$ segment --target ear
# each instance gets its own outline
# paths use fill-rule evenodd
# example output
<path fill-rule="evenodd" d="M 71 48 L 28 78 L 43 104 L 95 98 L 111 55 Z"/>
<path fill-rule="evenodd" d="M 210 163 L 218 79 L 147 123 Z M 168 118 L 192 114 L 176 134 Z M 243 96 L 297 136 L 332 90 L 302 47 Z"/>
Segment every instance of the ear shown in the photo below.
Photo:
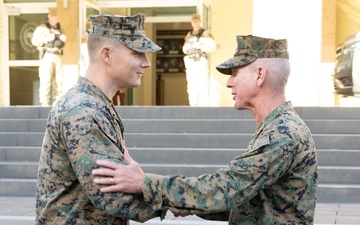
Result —
<path fill-rule="evenodd" d="M 110 66 L 111 64 L 111 50 L 108 46 L 104 46 L 103 48 L 102 46 L 100 53 L 103 60 L 106 64 Z"/>
<path fill-rule="evenodd" d="M 266 69 L 263 67 L 259 67 L 256 69 L 257 81 L 256 79 L 256 84 L 257 86 L 261 86 L 265 81 L 265 80 L 267 73 Z"/>

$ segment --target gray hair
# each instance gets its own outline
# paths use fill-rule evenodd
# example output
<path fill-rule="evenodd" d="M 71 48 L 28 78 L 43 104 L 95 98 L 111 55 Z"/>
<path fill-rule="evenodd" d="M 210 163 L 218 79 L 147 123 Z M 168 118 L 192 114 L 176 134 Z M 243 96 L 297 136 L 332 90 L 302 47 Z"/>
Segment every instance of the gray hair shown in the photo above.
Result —
<path fill-rule="evenodd" d="M 270 86 L 274 92 L 279 93 L 284 93 L 285 89 L 288 79 L 291 70 L 289 60 L 285 58 L 258 58 L 257 60 L 250 64 L 250 68 L 255 70 L 256 69 L 261 66 L 265 68 L 267 72 L 267 78 Z"/>

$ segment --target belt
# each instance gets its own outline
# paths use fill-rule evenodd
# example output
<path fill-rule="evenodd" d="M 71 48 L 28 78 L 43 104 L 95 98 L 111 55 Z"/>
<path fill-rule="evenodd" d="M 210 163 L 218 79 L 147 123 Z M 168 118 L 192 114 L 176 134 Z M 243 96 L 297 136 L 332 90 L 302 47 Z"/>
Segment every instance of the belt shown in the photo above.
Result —
<path fill-rule="evenodd" d="M 61 55 L 63 55 L 63 50 L 58 50 L 46 49 L 46 53 L 56 54 Z"/>

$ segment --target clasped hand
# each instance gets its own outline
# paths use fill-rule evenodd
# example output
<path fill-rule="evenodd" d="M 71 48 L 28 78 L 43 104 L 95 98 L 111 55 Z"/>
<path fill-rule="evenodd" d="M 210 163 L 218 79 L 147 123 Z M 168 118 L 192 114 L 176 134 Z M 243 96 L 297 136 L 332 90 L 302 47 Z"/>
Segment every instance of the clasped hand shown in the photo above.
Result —
<path fill-rule="evenodd" d="M 96 176 L 93 181 L 97 184 L 107 185 L 99 190 L 102 192 L 114 192 L 137 193 L 142 193 L 142 187 L 145 174 L 138 163 L 134 160 L 130 156 L 127 149 L 125 147 L 124 158 L 125 162 L 127 165 L 116 163 L 106 160 L 97 160 L 96 164 L 100 167 L 91 171 L 94 176 Z"/>

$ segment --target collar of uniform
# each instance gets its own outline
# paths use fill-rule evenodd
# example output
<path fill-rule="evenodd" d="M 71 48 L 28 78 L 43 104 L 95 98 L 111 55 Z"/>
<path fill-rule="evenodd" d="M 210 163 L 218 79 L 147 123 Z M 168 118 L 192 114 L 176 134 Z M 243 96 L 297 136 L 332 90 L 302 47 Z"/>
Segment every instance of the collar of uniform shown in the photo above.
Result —
<path fill-rule="evenodd" d="M 268 115 L 266 117 L 262 123 L 259 129 L 260 130 L 270 122 L 274 120 L 274 119 L 280 115 L 285 111 L 293 109 L 293 107 L 291 101 L 289 101 L 280 105 L 276 108 Z"/>
<path fill-rule="evenodd" d="M 89 92 L 92 92 L 97 96 L 101 97 L 103 101 L 107 102 L 111 104 L 112 101 L 102 92 L 100 88 L 99 88 L 89 80 L 87 78 L 80 76 L 79 75 L 78 82 L 78 83 L 84 86 L 88 89 Z"/>

